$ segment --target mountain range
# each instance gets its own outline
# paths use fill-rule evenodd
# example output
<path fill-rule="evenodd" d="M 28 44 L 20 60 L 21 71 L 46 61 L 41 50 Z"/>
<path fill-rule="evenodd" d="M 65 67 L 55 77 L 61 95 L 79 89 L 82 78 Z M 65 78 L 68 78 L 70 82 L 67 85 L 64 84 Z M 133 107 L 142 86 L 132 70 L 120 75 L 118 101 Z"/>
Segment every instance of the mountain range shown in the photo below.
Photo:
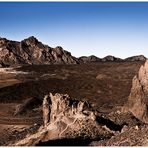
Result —
<path fill-rule="evenodd" d="M 12 41 L 5 38 L 0 38 L 0 67 L 4 67 L 18 65 L 40 65 L 59 64 L 77 64 L 95 62 L 99 62 L 104 61 L 102 62 L 111 61 L 145 61 L 146 59 L 147 58 L 142 55 L 135 56 L 124 59 L 122 59 L 109 55 L 101 59 L 93 55 L 89 56 L 82 56 L 78 58 L 75 57 L 71 55 L 71 53 L 63 49 L 62 47 L 58 46 L 54 48 L 44 44 L 37 39 L 33 36 L 30 37 L 19 42 L 17 41 Z"/>

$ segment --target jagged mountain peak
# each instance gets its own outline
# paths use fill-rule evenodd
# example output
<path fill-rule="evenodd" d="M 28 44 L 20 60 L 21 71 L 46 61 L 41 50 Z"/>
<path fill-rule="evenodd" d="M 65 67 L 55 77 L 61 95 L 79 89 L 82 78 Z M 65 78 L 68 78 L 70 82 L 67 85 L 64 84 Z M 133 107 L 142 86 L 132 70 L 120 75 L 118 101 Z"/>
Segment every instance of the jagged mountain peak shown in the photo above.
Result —
<path fill-rule="evenodd" d="M 39 64 L 43 65 L 46 64 L 74 64 L 78 63 L 78 60 L 74 57 L 67 51 L 62 48 L 63 47 L 57 46 L 56 48 L 52 48 L 47 45 L 45 45 L 41 42 L 35 37 L 33 36 L 31 36 L 25 39 L 20 42 L 7 40 L 8 39 L 1 39 L 0 42 L 0 60 L 3 65 L 7 65 L 11 66 L 13 65 L 32 64 L 30 65 L 34 64 L 38 65 Z"/>
<path fill-rule="evenodd" d="M 32 43 L 39 42 L 37 38 L 33 36 L 31 36 L 27 38 L 21 41 L 29 42 Z"/>

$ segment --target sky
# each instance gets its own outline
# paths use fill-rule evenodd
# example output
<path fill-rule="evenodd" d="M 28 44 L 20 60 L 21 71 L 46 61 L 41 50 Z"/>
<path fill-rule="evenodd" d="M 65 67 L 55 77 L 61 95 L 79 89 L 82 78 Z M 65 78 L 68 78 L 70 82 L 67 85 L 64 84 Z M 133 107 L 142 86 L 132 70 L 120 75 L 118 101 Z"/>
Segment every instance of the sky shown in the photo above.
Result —
<path fill-rule="evenodd" d="M 101 58 L 106 56 L 111 55 L 122 58 L 125 58 L 130 56 L 142 54 L 148 57 L 148 2 L 0 2 L 0 36 L 8 39 L 20 41 L 30 36 L 34 36 L 40 41 L 52 47 L 61 46 L 66 50 L 71 52 L 73 56 L 79 57 L 84 56 L 95 55 Z"/>

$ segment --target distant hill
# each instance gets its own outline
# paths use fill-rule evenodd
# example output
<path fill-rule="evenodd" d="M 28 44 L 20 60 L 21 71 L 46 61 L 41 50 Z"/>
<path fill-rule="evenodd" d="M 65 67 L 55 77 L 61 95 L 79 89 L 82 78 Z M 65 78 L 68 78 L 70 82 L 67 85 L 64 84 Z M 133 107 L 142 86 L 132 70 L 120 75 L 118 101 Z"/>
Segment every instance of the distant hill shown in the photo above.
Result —
<path fill-rule="evenodd" d="M 127 61 L 145 61 L 146 59 L 146 57 L 142 55 L 136 55 L 138 56 L 136 56 L 129 57 L 123 60 Z"/>
<path fill-rule="evenodd" d="M 119 58 L 109 55 L 105 57 L 101 60 L 104 61 L 122 61 L 124 60 Z"/>
<path fill-rule="evenodd" d="M 93 55 L 89 56 L 88 57 L 86 56 L 82 56 L 78 58 L 79 62 L 82 63 L 96 62 L 102 61 L 102 59 L 97 57 Z"/>
<path fill-rule="evenodd" d="M 147 58 L 145 56 L 141 55 L 134 56 L 124 59 L 123 59 L 109 55 L 103 58 L 101 58 L 97 57 L 93 55 L 91 56 L 82 56 L 78 58 L 78 59 L 80 63 L 84 63 L 99 62 L 123 62 L 121 61 L 125 62 L 140 61 L 145 61 Z"/>

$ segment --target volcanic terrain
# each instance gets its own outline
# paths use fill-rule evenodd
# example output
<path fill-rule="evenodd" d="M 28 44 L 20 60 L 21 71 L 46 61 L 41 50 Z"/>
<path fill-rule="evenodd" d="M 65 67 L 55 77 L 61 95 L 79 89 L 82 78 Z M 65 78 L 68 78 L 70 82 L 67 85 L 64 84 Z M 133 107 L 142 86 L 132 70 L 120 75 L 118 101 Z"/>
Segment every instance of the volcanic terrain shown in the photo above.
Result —
<path fill-rule="evenodd" d="M 31 37 L 20 42 L 12 41 L 2 38 L 0 38 L 0 64 L 2 68 L 0 68 L 0 145 L 3 146 L 37 145 L 44 146 L 42 145 L 74 146 L 78 145 L 113 146 L 118 146 L 122 145 L 130 146 L 147 145 L 148 128 L 147 125 L 147 79 L 148 75 L 147 70 L 148 69 L 147 64 L 144 64 L 147 59 L 143 56 L 136 56 L 125 59 L 120 59 L 112 56 L 108 56 L 102 59 L 94 56 L 77 58 L 73 56 L 68 52 L 64 50 L 60 47 L 52 48 L 39 42 L 36 38 Z M 44 106 L 44 101 L 49 105 Z M 143 64 L 143 70 L 139 70 Z M 139 135 L 139 139 L 136 138 L 137 134 Z M 135 81 L 133 78 L 137 76 Z M 143 111 L 138 111 L 138 108 Z M 44 121 L 47 117 L 47 122 Z"/>

